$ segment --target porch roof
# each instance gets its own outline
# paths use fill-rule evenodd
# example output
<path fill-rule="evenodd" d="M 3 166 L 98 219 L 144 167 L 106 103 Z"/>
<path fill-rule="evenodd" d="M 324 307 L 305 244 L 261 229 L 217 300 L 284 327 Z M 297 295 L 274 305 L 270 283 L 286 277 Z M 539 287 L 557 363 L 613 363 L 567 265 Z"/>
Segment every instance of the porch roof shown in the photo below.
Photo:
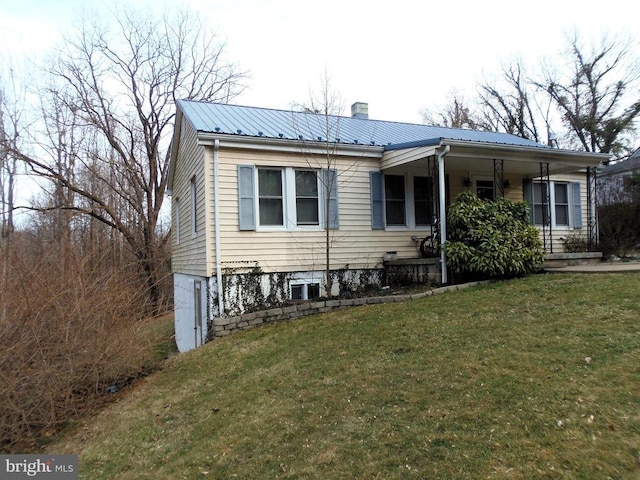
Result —
<path fill-rule="evenodd" d="M 467 171 L 479 174 L 493 172 L 493 160 L 504 160 L 504 171 L 534 177 L 539 175 L 541 163 L 548 164 L 550 174 L 565 173 L 598 166 L 609 159 L 609 154 L 580 152 L 553 148 L 534 143 L 529 145 L 521 144 L 491 143 L 478 141 L 454 139 L 441 137 L 415 142 L 410 142 L 385 148 L 381 162 L 381 170 L 388 170 L 398 168 L 426 168 L 428 158 L 441 152 L 446 145 L 450 147 L 445 159 L 447 170 Z"/>

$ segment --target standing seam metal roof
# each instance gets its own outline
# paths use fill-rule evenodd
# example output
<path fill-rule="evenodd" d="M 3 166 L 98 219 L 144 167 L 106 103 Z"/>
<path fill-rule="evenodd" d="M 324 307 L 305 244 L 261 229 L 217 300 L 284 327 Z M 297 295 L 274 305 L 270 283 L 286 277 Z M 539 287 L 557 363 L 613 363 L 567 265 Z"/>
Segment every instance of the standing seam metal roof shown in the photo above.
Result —
<path fill-rule="evenodd" d="M 179 100 L 178 105 L 195 129 L 200 132 L 218 133 L 256 137 L 295 139 L 327 141 L 324 137 L 327 131 L 336 136 L 328 141 L 346 144 L 361 144 L 376 145 L 391 148 L 395 145 L 439 139 L 445 139 L 529 147 L 551 148 L 545 145 L 510 134 L 433 126 L 339 116 L 327 116 L 328 128 L 325 124 L 325 116 L 312 113 L 213 103 Z"/>

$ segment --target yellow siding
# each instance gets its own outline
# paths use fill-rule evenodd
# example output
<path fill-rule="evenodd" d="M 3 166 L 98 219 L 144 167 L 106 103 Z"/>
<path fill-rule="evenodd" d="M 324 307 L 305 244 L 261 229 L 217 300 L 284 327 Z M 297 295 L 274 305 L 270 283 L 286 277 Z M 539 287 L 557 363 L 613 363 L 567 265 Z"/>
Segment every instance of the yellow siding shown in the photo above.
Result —
<path fill-rule="evenodd" d="M 175 179 L 174 199 L 181 198 L 181 243 L 174 244 L 173 267 L 176 272 L 206 276 L 214 276 L 216 253 L 220 255 L 222 269 L 241 269 L 257 265 L 266 272 L 321 270 L 325 268 L 326 233 L 323 229 L 287 231 L 240 231 L 238 225 L 238 198 L 237 165 L 246 165 L 270 167 L 324 168 L 322 156 L 317 160 L 301 153 L 285 153 L 222 147 L 219 152 L 220 252 L 215 251 L 213 176 L 213 146 L 199 147 L 195 133 L 185 121 L 183 129 Z M 348 267 L 353 269 L 381 267 L 385 252 L 396 251 L 399 258 L 419 258 L 416 242 L 411 237 L 422 238 L 430 233 L 429 228 L 388 228 L 384 230 L 371 230 L 370 172 L 379 170 L 379 158 L 365 157 L 334 157 L 332 168 L 338 169 L 339 230 L 330 230 L 330 253 L 332 270 Z M 191 237 L 190 200 L 190 179 L 196 175 L 198 194 L 197 212 L 201 227 L 195 238 Z M 469 172 L 448 171 L 451 202 L 461 192 L 467 189 L 462 182 Z M 523 177 L 506 174 L 511 186 L 505 190 L 506 197 L 512 200 L 523 200 Z M 586 183 L 584 175 L 567 175 L 552 178 L 563 181 L 578 181 L 582 183 L 583 225 L 586 225 Z M 560 237 L 567 235 L 568 228 L 553 230 L 554 251 L 561 251 Z"/>
<path fill-rule="evenodd" d="M 553 253 L 562 253 L 564 250 L 561 238 L 565 238 L 569 235 L 578 234 L 586 237 L 587 233 L 588 218 L 587 215 L 587 192 L 586 173 L 581 174 L 570 174 L 551 176 L 550 181 L 571 182 L 580 182 L 581 186 L 580 190 L 581 198 L 582 228 L 562 227 L 557 227 L 552 230 L 552 235 Z"/>
<path fill-rule="evenodd" d="M 180 204 L 180 223 L 179 242 L 176 242 L 177 227 L 175 215 L 172 215 L 172 268 L 174 272 L 195 275 L 206 276 L 207 272 L 206 266 L 207 262 L 206 233 L 210 221 L 208 216 L 205 212 L 206 200 L 210 195 L 206 191 L 204 171 L 205 166 L 204 157 L 204 148 L 198 145 L 196 133 L 191 127 L 187 121 L 183 119 L 181 127 L 181 135 L 174 179 L 174 189 L 172 193 L 172 209 L 178 200 Z M 195 176 L 196 183 L 196 198 L 197 234 L 192 236 L 191 199 L 191 179 Z"/>
<path fill-rule="evenodd" d="M 272 166 L 277 167 L 322 168 L 321 161 L 315 164 L 301 154 L 284 154 L 238 150 L 220 150 L 221 255 L 223 268 L 236 268 L 258 264 L 265 272 L 314 270 L 325 268 L 325 258 L 326 234 L 324 230 L 310 231 L 238 231 L 237 165 Z M 338 189 L 340 230 L 330 230 L 331 258 L 331 268 L 371 268 L 381 266 L 386 251 L 397 251 L 399 257 L 418 257 L 416 243 L 410 239 L 413 235 L 426 236 L 427 230 L 399 229 L 395 231 L 379 231 L 371 229 L 371 217 L 369 173 L 379 169 L 378 158 L 354 157 L 338 157 L 335 166 L 339 171 Z"/>

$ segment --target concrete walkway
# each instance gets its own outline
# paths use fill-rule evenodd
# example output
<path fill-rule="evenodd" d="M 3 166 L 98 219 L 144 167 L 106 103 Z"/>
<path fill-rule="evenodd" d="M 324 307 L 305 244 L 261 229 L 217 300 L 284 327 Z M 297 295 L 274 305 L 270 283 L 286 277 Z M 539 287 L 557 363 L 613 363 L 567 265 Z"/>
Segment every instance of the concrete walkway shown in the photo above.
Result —
<path fill-rule="evenodd" d="M 590 264 L 558 267 L 544 268 L 544 272 L 555 273 L 563 273 L 567 272 L 574 273 L 619 273 L 640 271 L 640 262 L 621 262 L 603 262 L 595 264 Z"/>

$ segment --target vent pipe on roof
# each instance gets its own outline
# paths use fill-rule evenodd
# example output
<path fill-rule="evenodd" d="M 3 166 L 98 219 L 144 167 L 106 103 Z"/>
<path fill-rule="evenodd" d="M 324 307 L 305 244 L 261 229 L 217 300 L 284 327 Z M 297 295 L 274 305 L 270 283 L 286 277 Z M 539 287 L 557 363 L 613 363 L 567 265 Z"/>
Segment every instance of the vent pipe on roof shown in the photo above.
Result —
<path fill-rule="evenodd" d="M 357 102 L 351 105 L 351 116 L 354 118 L 365 119 L 369 119 L 368 112 L 368 103 L 361 102 Z"/>
<path fill-rule="evenodd" d="M 557 137 L 550 127 L 550 126 L 547 121 L 547 140 L 548 146 L 549 146 L 553 148 L 559 148 Z"/>

